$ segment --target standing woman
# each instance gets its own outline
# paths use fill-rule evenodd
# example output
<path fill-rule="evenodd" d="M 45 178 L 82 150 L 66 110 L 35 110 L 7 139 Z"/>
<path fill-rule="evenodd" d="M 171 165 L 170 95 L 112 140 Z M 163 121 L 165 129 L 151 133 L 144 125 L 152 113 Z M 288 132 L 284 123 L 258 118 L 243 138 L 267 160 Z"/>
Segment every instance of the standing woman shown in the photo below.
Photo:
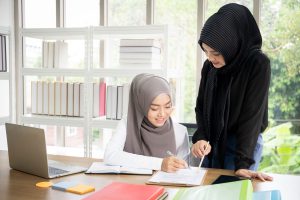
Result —
<path fill-rule="evenodd" d="M 201 75 L 201 80 L 195 109 L 198 128 L 193 137 L 192 155 L 199 158 L 207 154 L 205 161 L 206 167 L 228 169 L 235 170 L 236 175 L 251 178 L 257 178 L 261 180 L 273 180 L 270 176 L 253 171 L 257 169 L 261 156 L 261 134 L 268 126 L 268 92 L 270 80 L 270 62 L 267 56 L 261 51 L 262 39 L 259 29 L 254 18 L 248 8 L 239 4 L 231 3 L 220 8 L 218 12 L 212 15 L 206 22 L 201 32 L 200 38 L 198 43 L 207 56 L 207 60 L 204 63 Z"/>
<path fill-rule="evenodd" d="M 175 122 L 174 122 L 170 116 L 173 110 L 169 84 L 164 78 L 150 74 L 138 74 L 132 81 L 130 88 L 128 111 L 127 118 L 121 120 L 116 128 L 116 132 L 112 137 L 105 150 L 104 161 L 106 164 L 148 169 L 156 170 L 160 170 L 168 172 L 174 172 L 187 166 L 185 159 L 187 160 L 189 153 L 189 146 L 187 128 Z"/>

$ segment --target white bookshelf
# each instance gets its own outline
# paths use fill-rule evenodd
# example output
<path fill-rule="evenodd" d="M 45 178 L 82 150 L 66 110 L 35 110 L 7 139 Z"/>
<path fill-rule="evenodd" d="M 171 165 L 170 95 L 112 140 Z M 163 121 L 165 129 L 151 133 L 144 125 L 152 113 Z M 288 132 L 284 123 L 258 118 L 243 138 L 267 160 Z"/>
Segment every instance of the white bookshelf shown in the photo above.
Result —
<path fill-rule="evenodd" d="M 130 80 L 136 75 L 142 73 L 153 73 L 168 78 L 180 78 L 181 71 L 177 67 L 169 69 L 168 64 L 168 41 L 170 33 L 168 26 L 149 26 L 138 26 L 132 27 L 128 26 L 116 27 L 97 27 L 75 28 L 56 28 L 34 29 L 21 29 L 20 40 L 26 41 L 28 39 L 37 40 L 39 44 L 43 41 L 70 40 L 79 41 L 84 43 L 84 52 L 82 56 L 83 60 L 82 66 L 74 68 L 43 68 L 43 66 L 30 66 L 26 65 L 27 53 L 25 44 L 23 44 L 23 51 L 24 58 L 18 57 L 23 64 L 19 69 L 19 80 L 24 80 L 19 82 L 19 97 L 17 101 L 21 111 L 17 116 L 17 122 L 23 124 L 49 125 L 54 126 L 82 127 L 85 135 L 84 138 L 85 143 L 84 148 L 85 156 L 91 156 L 93 150 L 92 139 L 92 133 L 93 129 L 115 129 L 120 120 L 108 120 L 104 117 L 96 118 L 93 117 L 93 84 L 94 80 L 114 78 L 114 79 L 123 78 Z M 28 94 L 28 81 L 26 84 L 27 77 L 34 77 L 38 80 L 50 77 L 54 79 L 59 80 L 70 77 L 76 77 L 83 80 L 85 93 L 84 98 L 84 117 L 75 117 L 53 116 L 32 114 L 28 112 L 26 106 L 30 103 L 26 101 Z M 148 38 L 159 39 L 164 42 L 163 59 L 160 68 L 152 68 L 140 67 L 130 68 L 119 65 L 112 66 L 108 65 L 94 65 L 94 43 L 100 41 L 106 41 L 117 40 L 124 39 L 139 39 Z M 176 101 L 180 101 L 179 96 L 179 92 L 180 86 L 176 94 Z M 104 47 L 104 53 L 109 50 Z M 107 59 L 113 59 L 108 57 Z"/>
<path fill-rule="evenodd" d="M 7 98 L 7 101 L 9 105 L 0 105 L 6 107 L 8 106 L 8 115 L 0 117 L 0 125 L 4 125 L 6 121 L 7 122 L 11 122 L 12 120 L 12 102 L 13 104 L 12 95 L 12 82 L 11 63 L 11 44 L 12 40 L 10 27 L 6 27 L 0 26 L 0 34 L 5 36 L 7 37 L 6 50 L 7 67 L 7 71 L 5 72 L 0 72 L 0 80 L 3 81 L 7 81 L 8 83 L 8 96 L 4 96 L 2 97 L 3 99 Z"/>

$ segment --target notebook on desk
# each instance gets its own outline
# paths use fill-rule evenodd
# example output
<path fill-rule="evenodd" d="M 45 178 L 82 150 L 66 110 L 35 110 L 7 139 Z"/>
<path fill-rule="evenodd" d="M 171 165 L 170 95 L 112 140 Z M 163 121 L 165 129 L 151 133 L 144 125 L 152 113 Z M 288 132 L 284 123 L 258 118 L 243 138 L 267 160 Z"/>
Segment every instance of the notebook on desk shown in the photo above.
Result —
<path fill-rule="evenodd" d="M 11 168 L 17 170 L 45 178 L 53 178 L 66 175 L 82 172 L 86 170 L 86 168 L 70 165 L 55 161 L 47 159 L 47 152 L 46 147 L 45 134 L 43 129 L 25 126 L 15 124 L 5 123 L 6 130 L 8 151 L 9 159 L 9 163 Z"/>

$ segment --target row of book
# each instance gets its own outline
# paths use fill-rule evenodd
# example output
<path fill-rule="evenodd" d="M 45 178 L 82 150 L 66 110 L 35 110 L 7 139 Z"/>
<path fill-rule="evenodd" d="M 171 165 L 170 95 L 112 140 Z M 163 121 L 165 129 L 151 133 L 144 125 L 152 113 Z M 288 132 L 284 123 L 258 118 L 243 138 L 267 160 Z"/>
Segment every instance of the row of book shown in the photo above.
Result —
<path fill-rule="evenodd" d="M 3 35 L 0 35 L 0 72 L 6 72 L 7 70 L 7 47 L 6 40 L 7 36 Z"/>
<path fill-rule="evenodd" d="M 68 43 L 61 41 L 57 41 L 53 42 L 43 41 L 42 48 L 42 63 L 44 68 L 66 68 L 66 67 L 68 64 Z"/>
<path fill-rule="evenodd" d="M 84 87 L 83 83 L 75 83 L 57 82 L 35 81 L 31 81 L 31 113 L 33 114 L 50 115 L 63 116 L 67 116 L 84 117 Z"/>
<path fill-rule="evenodd" d="M 135 65 L 139 67 L 142 66 L 154 68 L 160 68 L 161 62 L 161 43 L 159 40 L 155 39 L 121 39 L 120 42 L 120 52 L 119 61 L 120 65 L 125 66 L 135 66 Z"/>
<path fill-rule="evenodd" d="M 36 114 L 45 115 L 62 116 L 83 117 L 85 108 L 84 107 L 84 84 L 82 83 L 53 82 L 42 81 L 31 81 L 31 113 Z M 99 83 L 93 83 L 93 117 L 99 117 L 106 116 L 106 119 L 120 119 L 127 114 L 129 95 L 129 85 L 128 83 L 121 85 L 108 85 L 107 87 L 105 82 L 101 82 Z"/>

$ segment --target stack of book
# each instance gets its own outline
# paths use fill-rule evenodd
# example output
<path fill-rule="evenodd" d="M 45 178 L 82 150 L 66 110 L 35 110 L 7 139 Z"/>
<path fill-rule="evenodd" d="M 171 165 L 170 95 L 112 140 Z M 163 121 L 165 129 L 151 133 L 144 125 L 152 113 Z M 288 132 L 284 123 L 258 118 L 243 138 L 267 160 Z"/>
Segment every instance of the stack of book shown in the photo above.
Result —
<path fill-rule="evenodd" d="M 106 119 L 114 119 L 112 120 L 119 119 L 117 120 L 122 119 L 122 117 L 127 115 L 129 96 L 129 92 L 130 86 L 128 83 L 121 85 L 108 85 L 107 87 L 106 106 Z"/>
<path fill-rule="evenodd" d="M 6 72 L 7 70 L 7 54 L 6 56 L 7 51 L 6 40 L 6 36 L 4 35 L 0 35 L 0 72 Z"/>
<path fill-rule="evenodd" d="M 35 81 L 31 81 L 31 113 L 34 114 L 48 115 L 63 116 L 67 116 L 84 117 L 84 87 L 83 83 L 75 83 L 57 82 Z"/>
<path fill-rule="evenodd" d="M 42 58 L 42 63 L 44 68 L 66 68 L 68 64 L 67 62 L 68 60 L 68 44 L 62 41 L 51 42 L 43 41 L 43 45 L 42 52 L 43 53 Z"/>
<path fill-rule="evenodd" d="M 161 44 L 159 40 L 153 39 L 121 39 L 120 42 L 120 57 L 119 62 L 121 66 L 132 67 L 143 67 L 160 68 L 161 64 Z"/>

